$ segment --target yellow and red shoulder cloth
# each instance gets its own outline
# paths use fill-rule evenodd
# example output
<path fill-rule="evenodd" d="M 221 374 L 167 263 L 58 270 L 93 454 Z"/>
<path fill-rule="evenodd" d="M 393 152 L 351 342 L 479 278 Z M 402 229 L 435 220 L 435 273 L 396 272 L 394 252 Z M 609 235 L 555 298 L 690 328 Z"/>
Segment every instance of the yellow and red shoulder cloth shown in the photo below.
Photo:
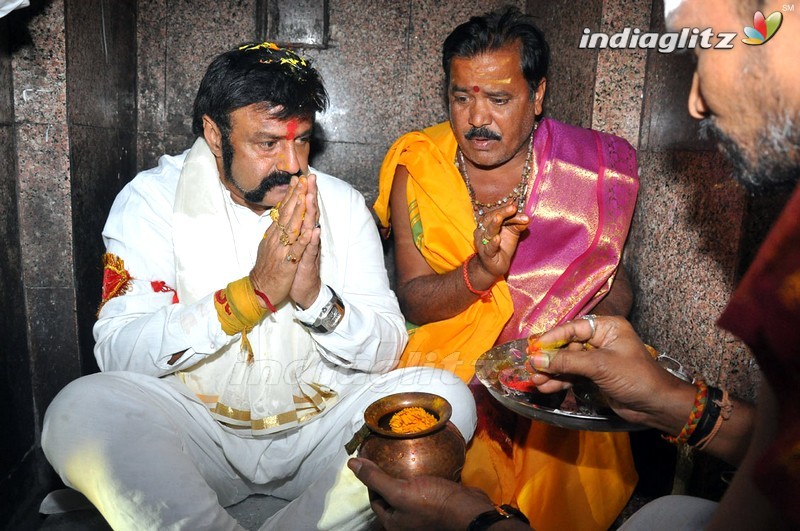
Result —
<path fill-rule="evenodd" d="M 129 291 L 131 284 L 132 278 L 125 266 L 123 259 L 111 253 L 104 253 L 102 260 L 104 269 L 103 276 L 101 297 L 101 301 L 96 314 L 98 314 L 107 301 L 117 296 L 122 295 Z M 154 292 L 173 292 L 173 304 L 178 302 L 178 298 L 175 289 L 168 287 L 164 281 L 152 281 L 151 286 Z"/>
<path fill-rule="evenodd" d="M 399 365 L 437 366 L 452 371 L 467 383 L 473 379 L 475 360 L 492 346 L 543 331 L 559 323 L 586 314 L 606 294 L 613 280 L 630 224 L 638 188 L 636 157 L 631 145 L 617 137 L 544 119 L 534 135 L 533 181 L 525 212 L 531 217 L 530 229 L 522 237 L 507 277 L 493 285 L 491 298 L 480 299 L 459 315 L 411 329 L 409 342 Z M 461 481 L 482 488 L 499 504 L 512 503 L 526 513 L 535 529 L 607 529 L 625 505 L 637 480 L 626 434 L 571 431 L 529 421 L 501 408 L 479 384 L 473 387 L 479 414 L 478 429 L 469 449 Z M 442 273 L 457 269 L 474 251 L 473 233 L 476 227 L 468 191 L 454 162 L 457 145 L 448 122 L 403 136 L 390 148 L 381 168 L 378 199 L 373 207 L 383 227 L 390 226 L 389 196 L 396 167 L 402 164 L 408 171 L 408 215 L 417 248 L 434 271 Z"/>

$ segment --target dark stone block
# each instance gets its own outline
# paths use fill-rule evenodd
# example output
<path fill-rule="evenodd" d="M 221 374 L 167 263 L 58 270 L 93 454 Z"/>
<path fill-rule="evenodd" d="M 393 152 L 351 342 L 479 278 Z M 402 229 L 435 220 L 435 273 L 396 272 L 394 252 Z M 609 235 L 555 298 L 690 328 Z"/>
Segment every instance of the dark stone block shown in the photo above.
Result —
<path fill-rule="evenodd" d="M 155 168 L 158 164 L 159 158 L 163 155 L 178 155 L 191 148 L 196 139 L 191 133 L 183 134 L 155 133 L 144 133 L 140 131 L 138 136 L 137 147 L 138 151 L 136 159 L 137 161 L 136 170 L 137 172 Z"/>
<path fill-rule="evenodd" d="M 67 384 L 80 376 L 80 360 L 74 314 L 75 310 L 74 290 L 70 288 L 26 288 L 26 295 L 29 311 L 30 341 L 32 354 L 33 380 L 33 395 L 37 406 L 38 424 L 40 424 L 46 409 L 56 394 Z"/>
<path fill-rule="evenodd" d="M 68 118 L 71 123 L 108 127 L 119 127 L 125 124 L 135 129 L 136 37 L 136 0 L 121 0 L 110 2 L 99 0 L 65 2 L 66 25 L 71 31 L 66 32 L 68 111 Z"/>
<path fill-rule="evenodd" d="M 563 122 L 584 127 L 591 127 L 593 110 L 598 50 L 592 49 L 580 49 L 578 45 L 584 28 L 589 28 L 596 32 L 601 28 L 603 3 L 599 0 L 571 3 L 568 9 L 569 16 L 565 16 L 565 7 L 562 2 L 554 2 L 546 0 L 528 0 L 526 13 L 533 17 L 540 29 L 544 32 L 551 51 L 551 62 L 547 78 L 547 90 L 544 108 L 545 114 Z"/>
<path fill-rule="evenodd" d="M 36 428 L 31 381 L 30 364 L 22 276 L 21 253 L 19 242 L 17 191 L 14 148 L 12 126 L 0 126 L 0 240 L 3 244 L 0 248 L 0 292 L 8 303 L 4 311 L 0 313 L 0 401 L 4 406 L 0 413 L 0 450 L 0 476 L 5 483 L 27 453 L 36 444 Z M 1 503 L 8 503 L 8 496 L 0 494 Z M 0 512 L 5 512 L 7 508 L 0 506 Z"/>
<path fill-rule="evenodd" d="M 690 116 L 687 110 L 687 103 L 694 70 L 694 53 L 662 53 L 654 49 L 649 49 L 648 54 L 639 149 L 644 150 L 660 150 L 664 149 L 687 150 L 715 150 L 715 142 L 708 139 L 701 139 L 699 135 L 699 122 Z M 656 0 L 653 7 L 650 31 L 662 34 L 666 32 L 663 14 L 663 1 Z"/>
<path fill-rule="evenodd" d="M 70 186 L 69 179 L 69 132 L 66 124 L 34 124 L 23 122 L 15 124 L 15 134 L 18 180 L 19 228 L 26 287 L 65 287 L 73 285 L 73 268 L 70 256 L 72 251 L 70 226 L 73 213 L 69 207 Z"/>
<path fill-rule="evenodd" d="M 71 138 L 72 202 L 73 212 L 80 214 L 73 217 L 74 259 L 76 286 L 76 302 L 82 373 L 97 372 L 97 367 L 93 354 L 94 341 L 92 331 L 100 301 L 103 271 L 101 261 L 104 251 L 102 239 L 102 230 L 114 199 L 123 186 L 131 180 L 135 173 L 135 138 L 133 124 L 120 124 L 120 129 L 106 129 L 73 125 Z"/>
<path fill-rule="evenodd" d="M 291 45 L 309 47 L 323 48 L 327 45 L 328 33 L 328 0 L 260 0 L 257 4 L 258 32 L 266 40 L 283 45 Z"/>
<path fill-rule="evenodd" d="M 384 153 L 380 146 L 372 144 L 353 144 L 341 142 L 327 142 L 323 153 L 312 154 L 311 164 L 321 171 L 335 176 L 350 183 L 364 195 L 370 209 L 377 195 L 378 174 Z"/>
<path fill-rule="evenodd" d="M 46 494 L 52 490 L 64 488 L 63 484 L 47 461 L 40 447 L 26 454 L 24 458 L 0 481 L 0 528 L 17 531 L 33 531 L 39 529 L 45 520 L 44 516 L 38 513 L 39 505 Z M 83 529 L 78 526 L 69 529 Z"/>

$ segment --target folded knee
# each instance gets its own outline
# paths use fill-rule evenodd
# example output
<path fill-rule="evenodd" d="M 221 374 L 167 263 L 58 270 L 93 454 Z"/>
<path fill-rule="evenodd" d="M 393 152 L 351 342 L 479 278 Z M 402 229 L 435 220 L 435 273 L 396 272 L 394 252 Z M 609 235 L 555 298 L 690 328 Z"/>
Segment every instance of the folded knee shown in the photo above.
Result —
<path fill-rule="evenodd" d="M 450 419 L 463 435 L 467 442 L 472 438 L 477 422 L 476 406 L 473 395 L 466 384 L 451 372 L 443 370 L 438 370 L 439 374 L 436 379 L 439 383 L 433 392 L 441 395 L 450 402 L 453 411 Z"/>
<path fill-rule="evenodd" d="M 48 407 L 44 419 L 41 444 L 47 458 L 58 469 L 58 464 L 68 459 L 78 451 L 86 453 L 92 449 L 96 453 L 101 451 L 103 446 L 116 437 L 127 437 L 123 429 L 125 422 L 120 408 L 115 407 L 115 392 L 119 403 L 120 379 L 108 374 L 100 373 L 82 377 L 70 383 L 59 392 Z"/>

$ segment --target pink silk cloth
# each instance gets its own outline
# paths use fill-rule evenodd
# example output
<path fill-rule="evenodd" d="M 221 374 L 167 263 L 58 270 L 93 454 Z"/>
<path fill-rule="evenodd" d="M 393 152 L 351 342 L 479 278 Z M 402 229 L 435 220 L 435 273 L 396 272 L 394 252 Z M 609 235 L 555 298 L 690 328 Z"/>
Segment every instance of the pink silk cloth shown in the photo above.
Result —
<path fill-rule="evenodd" d="M 610 289 L 622 252 L 632 217 L 638 189 L 637 169 L 635 152 L 628 142 L 618 137 L 564 124 L 551 119 L 543 119 L 535 135 L 535 177 L 525 212 L 531 219 L 530 229 L 523 234 L 506 277 L 514 307 L 514 313 L 497 340 L 499 344 L 545 331 L 555 325 L 588 313 Z"/>

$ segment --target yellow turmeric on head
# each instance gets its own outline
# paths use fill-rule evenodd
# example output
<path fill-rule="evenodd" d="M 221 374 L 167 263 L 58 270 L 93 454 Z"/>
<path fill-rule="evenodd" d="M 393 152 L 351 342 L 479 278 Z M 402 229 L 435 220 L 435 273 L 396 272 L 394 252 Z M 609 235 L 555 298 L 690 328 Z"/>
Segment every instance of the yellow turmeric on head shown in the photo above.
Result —
<path fill-rule="evenodd" d="M 437 423 L 437 418 L 426 411 L 426 410 L 420 407 L 407 407 L 395 413 L 390 420 L 389 424 L 393 433 L 406 434 L 414 433 L 425 430 L 433 426 Z"/>

